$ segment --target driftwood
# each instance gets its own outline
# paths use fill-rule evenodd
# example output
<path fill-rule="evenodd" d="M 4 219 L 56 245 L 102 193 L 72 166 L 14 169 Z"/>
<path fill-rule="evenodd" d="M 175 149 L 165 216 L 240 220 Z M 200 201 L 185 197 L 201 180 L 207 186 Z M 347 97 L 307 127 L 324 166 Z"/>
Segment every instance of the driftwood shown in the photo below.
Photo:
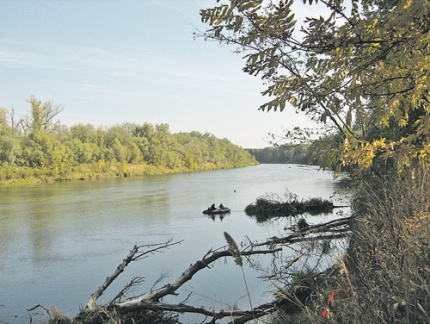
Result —
<path fill-rule="evenodd" d="M 212 317 L 217 319 L 229 316 L 247 316 L 249 312 L 240 311 L 216 312 L 207 310 L 203 308 L 198 308 L 182 304 L 172 305 L 161 303 L 160 299 L 168 295 L 175 295 L 177 290 L 185 283 L 189 281 L 199 271 L 207 267 L 212 263 L 221 258 L 232 256 L 231 252 L 227 250 L 214 251 L 210 250 L 202 259 L 189 266 L 175 281 L 160 288 L 152 291 L 147 292 L 137 297 L 120 302 L 114 303 L 107 307 L 108 310 L 116 311 L 119 315 L 147 310 L 157 310 L 172 311 L 180 313 L 188 312 L 191 313 L 197 313 Z M 241 251 L 241 256 L 246 256 L 262 254 L 272 254 L 281 251 L 281 247 L 276 249 L 260 250 Z M 134 247 L 122 264 L 117 268 L 121 267 L 136 254 L 136 247 Z M 96 293 L 102 288 L 100 288 L 92 296 L 88 304 L 94 308 L 96 300 L 95 296 L 99 296 L 102 294 Z M 113 280 L 110 276 L 101 287 L 107 287 Z M 84 314 L 77 315 L 82 318 Z M 89 306 L 84 312 L 89 311 Z"/>
<path fill-rule="evenodd" d="M 190 266 L 178 277 L 172 282 L 157 289 L 148 291 L 138 296 L 125 300 L 121 300 L 126 290 L 137 281 L 133 281 L 116 295 L 114 299 L 106 305 L 102 306 L 105 311 L 112 312 L 121 316 L 130 316 L 147 311 L 201 314 L 212 319 L 209 323 L 214 323 L 218 320 L 224 318 L 234 318 L 233 323 L 245 323 L 254 319 L 270 314 L 281 308 L 298 309 L 293 301 L 279 298 L 265 304 L 260 305 L 249 310 L 225 310 L 215 311 L 202 307 L 194 307 L 183 303 L 173 304 L 162 303 L 161 298 L 170 295 L 177 295 L 176 291 L 187 282 L 191 280 L 196 273 L 208 267 L 218 259 L 235 256 L 225 247 L 224 247 L 216 250 L 209 250 L 202 258 Z M 347 217 L 325 223 L 303 228 L 285 237 L 273 237 L 264 243 L 253 244 L 239 253 L 244 257 L 263 254 L 272 254 L 282 251 L 283 246 L 310 240 L 314 240 L 347 237 L 349 229 L 348 224 L 354 217 Z M 127 256 L 111 276 L 107 278 L 103 285 L 93 293 L 85 308 L 74 318 L 78 322 L 86 322 L 82 319 L 91 318 L 90 314 L 98 311 L 97 300 L 111 283 L 117 278 L 132 261 L 136 261 L 160 250 L 181 243 L 170 241 L 161 244 L 148 246 L 134 246 Z M 149 249 L 141 253 L 141 247 Z M 269 247 L 266 249 L 260 249 L 265 246 Z"/>
<path fill-rule="evenodd" d="M 92 295 L 86 306 L 86 309 L 92 310 L 96 305 L 97 300 L 104 292 L 117 277 L 122 273 L 130 262 L 138 260 L 148 256 L 148 254 L 152 254 L 158 251 L 180 243 L 181 242 L 173 242 L 170 239 L 169 241 L 159 244 L 140 246 L 135 245 L 128 255 L 123 261 L 117 268 L 113 274 L 105 280 L 104 284 L 95 291 Z M 143 247 L 149 248 L 150 249 L 143 252 L 141 252 L 138 250 Z M 124 288 L 115 298 L 119 298 L 125 290 Z"/>
<path fill-rule="evenodd" d="M 142 308 L 146 310 L 151 310 L 160 311 L 158 310 L 167 311 L 181 313 L 189 313 L 202 314 L 213 319 L 208 323 L 215 323 L 216 320 L 228 317 L 234 317 L 234 319 L 231 323 L 238 324 L 247 322 L 272 313 L 281 307 L 285 300 L 276 300 L 271 302 L 264 304 L 247 311 L 238 310 L 220 311 L 212 311 L 201 307 L 197 307 L 181 304 L 167 304 L 158 302 L 156 303 L 151 303 L 143 302 Z"/>
<path fill-rule="evenodd" d="M 314 240 L 332 239 L 343 238 L 348 236 L 350 232 L 349 225 L 354 216 L 350 216 L 334 220 L 324 223 L 305 227 L 287 236 L 279 238 L 280 237 L 271 237 L 268 241 L 254 245 L 257 246 L 269 246 L 290 244 Z M 310 234 L 319 234 L 324 233 L 323 235 L 309 237 Z M 330 234 L 325 234 L 328 232 Z"/>

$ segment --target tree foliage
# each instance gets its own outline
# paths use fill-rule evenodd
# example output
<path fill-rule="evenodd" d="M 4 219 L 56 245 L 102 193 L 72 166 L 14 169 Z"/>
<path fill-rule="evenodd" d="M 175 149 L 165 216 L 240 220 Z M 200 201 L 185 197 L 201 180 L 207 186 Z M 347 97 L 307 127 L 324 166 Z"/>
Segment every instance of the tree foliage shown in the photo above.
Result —
<path fill-rule="evenodd" d="M 201 20 L 210 27 L 200 36 L 234 46 L 245 59 L 244 72 L 262 78 L 267 88 L 261 93 L 269 99 L 259 108 L 264 111 L 283 111 L 288 105 L 304 112 L 313 120 L 325 125 L 326 133 L 314 147 L 323 167 L 334 167 L 338 173 L 344 166 L 358 166 L 359 171 L 371 167 L 376 160 L 392 159 L 396 161 L 399 169 L 415 160 L 427 159 L 430 153 L 430 104 L 429 83 L 430 3 L 425 0 L 397 0 L 389 1 L 367 0 L 304 0 L 299 7 L 295 1 L 264 1 L 232 0 L 201 11 Z M 307 18 L 302 21 L 296 19 L 296 13 L 306 12 Z"/>
<path fill-rule="evenodd" d="M 300 144 L 296 145 L 275 147 L 266 147 L 262 149 L 246 149 L 251 155 L 255 156 L 256 160 L 261 163 L 284 163 L 305 164 L 309 164 L 312 159 L 311 155 L 312 153 L 310 145 L 304 144 Z"/>
<path fill-rule="evenodd" d="M 105 172 L 110 169 L 119 170 L 118 174 L 128 174 L 128 166 L 132 164 L 151 167 L 158 172 L 193 171 L 222 168 L 238 167 L 256 164 L 255 158 L 245 150 L 233 144 L 226 139 L 219 139 L 209 133 L 203 134 L 196 132 L 171 134 L 167 124 L 152 125 L 146 122 L 142 125 L 127 123 L 104 129 L 97 129 L 92 125 L 74 125 L 69 128 L 63 125 L 58 121 L 54 123 L 53 118 L 57 116 L 60 110 L 50 102 L 43 103 L 33 97 L 28 101 L 31 105 L 30 115 L 25 119 L 27 127 L 23 127 L 22 123 L 13 124 L 6 109 L 0 109 L 0 180 L 5 180 L 35 176 L 42 174 L 55 179 L 66 179 L 70 177 L 74 168 L 83 165 L 91 165 L 90 172 Z M 31 171 L 30 175 L 16 170 L 28 167 Z"/>
<path fill-rule="evenodd" d="M 41 101 L 32 96 L 28 101 L 31 106 L 30 114 L 22 124 L 25 131 L 28 132 L 40 131 L 42 130 L 47 131 L 51 131 L 57 125 L 54 122 L 54 118 L 56 118 L 63 109 L 61 106 L 56 106 L 50 101 L 42 103 Z"/>

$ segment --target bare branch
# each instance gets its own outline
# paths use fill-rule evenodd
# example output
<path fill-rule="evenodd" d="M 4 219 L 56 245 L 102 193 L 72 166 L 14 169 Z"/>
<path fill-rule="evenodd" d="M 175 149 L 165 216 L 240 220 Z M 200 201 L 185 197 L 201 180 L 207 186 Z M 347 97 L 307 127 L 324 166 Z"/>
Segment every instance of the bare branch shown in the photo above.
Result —
<path fill-rule="evenodd" d="M 192 313 L 201 314 L 212 318 L 211 324 L 219 319 L 227 317 L 237 317 L 231 323 L 244 323 L 248 321 L 274 312 L 282 305 L 293 302 L 280 298 L 276 299 L 270 303 L 264 304 L 246 311 L 240 310 L 222 310 L 216 311 L 201 307 L 196 307 L 185 304 L 187 297 L 184 301 L 177 304 L 166 304 L 159 301 L 164 297 L 170 295 L 177 295 L 177 290 L 193 278 L 196 273 L 203 269 L 208 267 L 218 259 L 226 257 L 234 257 L 227 247 L 214 250 L 210 249 L 202 258 L 190 266 L 178 277 L 173 281 L 156 290 L 150 290 L 140 295 L 122 301 L 118 300 L 134 285 L 142 281 L 140 279 L 131 281 L 126 287 L 119 292 L 111 302 L 107 304 L 106 310 L 115 312 L 121 316 L 129 314 L 136 314 L 147 311 L 167 311 L 179 313 Z M 282 247 L 272 248 L 279 244 L 290 244 L 318 239 L 336 239 L 345 237 L 349 235 L 349 228 L 345 227 L 354 216 L 351 216 L 308 227 L 282 238 L 273 238 L 266 242 L 257 244 L 254 243 L 239 253 L 244 256 L 271 254 L 282 251 Z M 107 278 L 106 283 L 94 293 L 86 307 L 78 317 L 88 312 L 94 311 L 94 306 L 97 299 L 125 268 L 131 262 L 142 258 L 149 254 L 179 243 L 170 241 L 155 245 L 145 245 L 149 250 L 140 253 L 138 249 L 144 246 L 135 246 L 117 269 L 112 276 Z M 254 247 L 269 246 L 269 249 L 259 250 L 254 250 Z M 310 236 L 310 234 L 323 233 L 318 236 Z M 302 255 L 294 259 L 295 263 Z"/>
<path fill-rule="evenodd" d="M 207 253 L 202 259 L 196 262 L 189 267 L 172 283 L 166 285 L 156 290 L 148 292 L 138 297 L 113 305 L 113 308 L 122 314 L 139 311 L 147 309 L 144 305 L 148 304 L 157 304 L 161 298 L 170 295 L 175 295 L 177 290 L 184 284 L 193 278 L 194 275 L 199 271 L 207 267 L 212 263 L 221 258 L 232 256 L 231 252 L 227 250 L 221 251 L 212 251 L 211 253 Z M 274 249 L 253 251 L 241 251 L 241 255 L 246 256 L 262 254 L 272 254 L 281 251 L 281 248 Z"/>
<path fill-rule="evenodd" d="M 94 308 L 97 300 L 111 284 L 124 270 L 130 262 L 139 260 L 148 254 L 153 254 L 160 250 L 180 243 L 182 241 L 174 242 L 172 244 L 172 240 L 159 244 L 138 246 L 136 244 L 123 261 L 117 268 L 113 274 L 109 277 L 107 277 L 103 285 L 96 290 L 92 295 L 85 308 L 90 310 Z M 151 249 L 143 252 L 139 254 L 139 248 L 143 247 L 151 247 Z M 122 291 L 129 289 L 129 287 L 125 287 Z"/>
<path fill-rule="evenodd" d="M 236 310 L 223 311 L 225 310 L 217 311 L 212 311 L 201 307 L 197 307 L 181 304 L 176 305 L 174 304 L 168 304 L 157 302 L 155 303 L 151 302 L 144 301 L 143 300 L 139 310 L 168 311 L 180 313 L 191 313 L 205 315 L 213 318 L 214 319 L 210 322 L 214 324 L 216 320 L 221 319 L 227 317 L 241 317 L 237 319 L 235 319 L 230 323 L 244 323 L 248 321 L 271 313 L 275 311 L 280 301 L 275 301 L 265 304 L 263 304 L 249 311 Z"/>
<path fill-rule="evenodd" d="M 338 228 L 345 225 L 348 225 L 351 220 L 355 218 L 353 216 L 343 218 L 334 220 L 328 222 L 307 227 L 299 231 L 293 233 L 285 237 L 279 238 L 275 237 L 265 242 L 254 245 L 257 246 L 273 246 L 279 244 L 289 244 L 311 240 L 319 239 L 338 238 L 342 238 L 348 235 L 344 232 L 349 232 L 349 228 L 342 230 L 332 230 Z M 336 231 L 341 234 L 324 235 L 316 237 L 306 238 L 304 236 L 314 233 L 328 232 L 326 231 Z"/>

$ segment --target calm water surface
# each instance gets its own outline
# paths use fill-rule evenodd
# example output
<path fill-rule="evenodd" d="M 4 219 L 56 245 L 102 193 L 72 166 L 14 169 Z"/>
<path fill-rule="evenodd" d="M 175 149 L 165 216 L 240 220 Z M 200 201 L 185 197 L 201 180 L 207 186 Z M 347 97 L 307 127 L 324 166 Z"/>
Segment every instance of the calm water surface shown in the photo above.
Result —
<path fill-rule="evenodd" d="M 90 296 L 114 270 L 135 244 L 140 245 L 158 243 L 171 239 L 183 242 L 160 253 L 130 265 L 113 286 L 101 297 L 101 301 L 108 301 L 121 287 L 135 276 L 145 277 L 145 281 L 139 292 L 148 290 L 162 274 L 168 276 L 161 284 L 174 280 L 191 264 L 203 257 L 210 248 L 217 248 L 225 245 L 223 232 L 227 231 L 238 243 L 247 238 L 262 241 L 273 235 L 283 235 L 287 220 L 258 223 L 244 212 L 245 207 L 267 192 L 283 197 L 287 190 L 302 198 L 317 197 L 328 198 L 333 196 L 336 184 L 331 173 L 319 171 L 317 167 L 298 165 L 261 165 L 246 168 L 174 175 L 21 186 L 0 187 L 0 322 L 13 323 L 29 323 L 28 309 L 38 304 L 48 308 L 54 304 L 65 314 L 74 315 L 87 302 Z M 195 305 L 210 305 L 224 309 L 233 304 L 247 308 L 248 302 L 240 270 L 230 261 L 216 263 L 212 268 L 199 272 L 188 285 L 181 290 L 179 296 L 170 298 L 167 302 L 179 302 L 186 298 L 190 292 L 195 292 L 187 303 Z M 246 267 L 254 306 L 272 299 L 265 283 L 256 277 L 261 275 Z M 212 219 L 201 212 L 212 204 L 222 203 L 233 211 L 223 218 Z M 337 215 L 325 215 L 307 219 L 311 224 Z M 345 196 L 335 195 L 332 199 L 335 203 L 345 204 Z M 184 322 L 193 320 L 185 317 Z"/>

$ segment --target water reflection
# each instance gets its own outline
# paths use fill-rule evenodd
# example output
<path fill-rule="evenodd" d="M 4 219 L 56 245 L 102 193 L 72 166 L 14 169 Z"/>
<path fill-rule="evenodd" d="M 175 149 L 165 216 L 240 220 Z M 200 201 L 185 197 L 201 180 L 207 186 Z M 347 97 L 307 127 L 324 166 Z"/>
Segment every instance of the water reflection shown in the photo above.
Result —
<path fill-rule="evenodd" d="M 222 221 L 226 216 L 227 215 L 228 215 L 228 213 L 226 214 L 211 214 L 207 215 L 208 217 L 209 218 L 213 220 L 214 221 L 218 220 Z"/>
<path fill-rule="evenodd" d="M 0 187 L 0 259 L 0 276 L 1 280 L 0 301 L 0 319 L 10 323 L 23 323 L 22 318 L 15 319 L 15 315 L 27 314 L 25 309 L 40 303 L 45 306 L 56 305 L 65 313 L 76 313 L 78 308 L 116 267 L 134 245 L 158 243 L 171 239 L 184 240 L 182 244 L 130 267 L 106 296 L 106 300 L 134 276 L 145 276 L 145 284 L 150 288 L 162 272 L 170 272 L 170 280 L 180 275 L 189 265 L 202 257 L 211 248 L 218 248 L 225 245 L 223 232 L 227 231 L 239 242 L 248 238 L 254 241 L 263 241 L 274 235 L 282 235 L 290 221 L 283 219 L 272 219 L 268 222 L 259 223 L 247 216 L 244 211 L 245 207 L 258 197 L 269 192 L 281 195 L 288 190 L 302 197 L 314 196 L 328 198 L 333 195 L 334 185 L 331 173 L 319 172 L 317 168 L 308 166 L 262 165 L 255 167 L 176 175 L 77 182 L 16 187 Z M 193 305 L 200 306 L 202 302 L 215 304 L 212 300 L 217 300 L 220 305 L 237 303 L 239 307 L 246 307 L 247 301 L 242 299 L 244 290 L 236 285 L 241 279 L 235 265 L 219 261 L 213 268 L 198 275 L 181 292 L 195 292 L 192 298 Z M 247 266 L 250 288 L 257 302 L 271 297 L 266 295 L 267 286 L 261 283 L 260 274 Z M 232 209 L 230 214 L 210 217 L 201 213 L 209 202 L 223 202 Z M 323 215 L 315 217 L 315 222 L 329 218 L 334 215 Z M 337 196 L 335 200 L 341 201 L 343 197 Z"/>

